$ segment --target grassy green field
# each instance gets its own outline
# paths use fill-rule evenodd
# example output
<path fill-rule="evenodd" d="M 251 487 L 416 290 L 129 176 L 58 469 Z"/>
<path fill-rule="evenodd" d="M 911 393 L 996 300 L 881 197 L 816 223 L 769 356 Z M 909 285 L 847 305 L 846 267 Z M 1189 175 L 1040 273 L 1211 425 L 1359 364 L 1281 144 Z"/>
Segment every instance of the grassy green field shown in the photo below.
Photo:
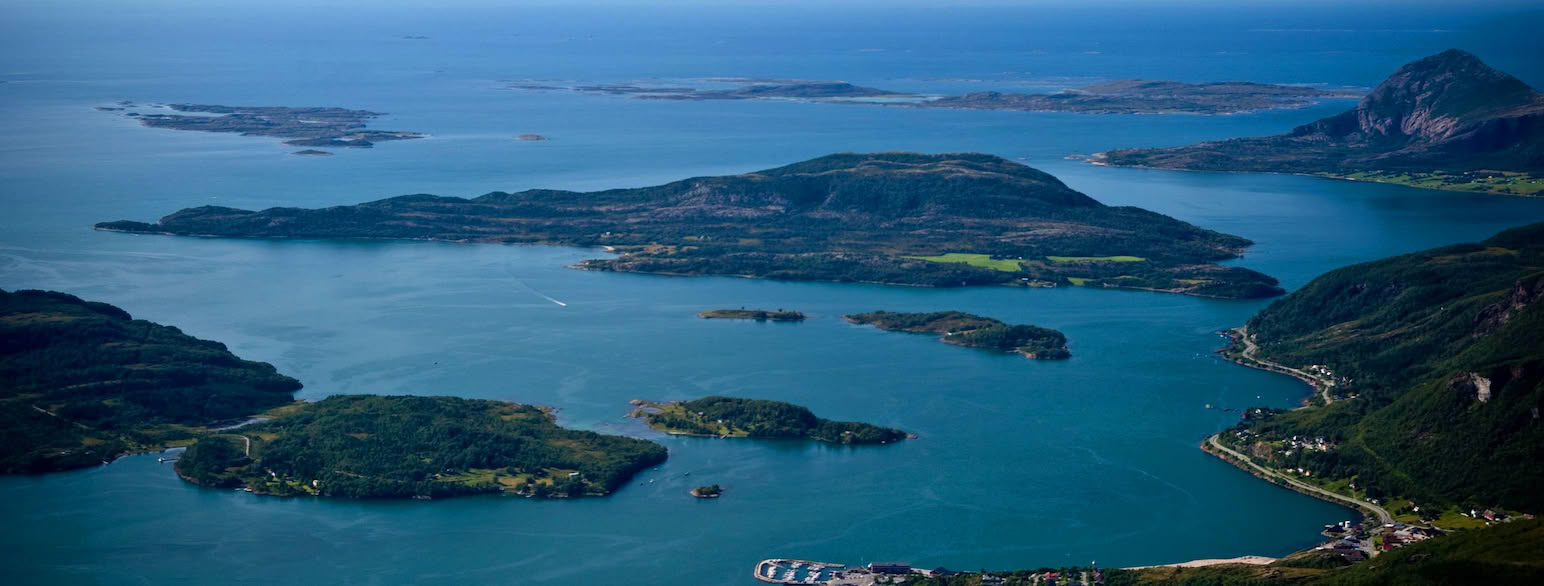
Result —
<path fill-rule="evenodd" d="M 978 267 L 1011 272 L 1021 270 L 1022 266 L 1022 261 L 1014 259 L 993 259 L 990 255 L 984 254 L 956 253 L 948 253 L 937 256 L 909 256 L 904 258 L 933 262 L 948 263 L 962 263 Z"/>
<path fill-rule="evenodd" d="M 714 429 L 711 435 L 721 437 L 749 437 L 749 431 L 737 428 L 722 421 L 708 421 L 700 417 L 695 413 L 688 412 L 681 403 L 648 403 L 647 407 L 654 408 L 659 415 L 687 420 Z M 664 423 L 656 421 L 648 421 L 649 426 L 654 429 L 665 433 L 689 435 L 708 435 L 695 430 L 676 428 Z M 634 412 L 641 414 L 642 410 Z"/>
<path fill-rule="evenodd" d="M 551 468 L 545 469 L 543 474 L 539 476 L 524 472 L 514 475 L 510 475 L 498 470 L 489 469 L 473 468 L 454 475 L 442 476 L 439 480 L 447 482 L 455 482 L 469 485 L 488 484 L 496 483 L 507 489 L 519 487 L 528 484 L 555 487 L 558 480 L 568 478 L 569 474 L 578 471 L 569 469 Z"/>
<path fill-rule="evenodd" d="M 1082 286 L 1092 279 L 1087 278 L 1067 277 L 1067 280 L 1076 286 Z"/>
<path fill-rule="evenodd" d="M 1074 262 L 1139 262 L 1147 260 L 1141 257 L 1121 255 L 1115 256 L 1091 257 L 1055 256 L 1046 256 L 1048 260 L 1059 263 Z"/>
<path fill-rule="evenodd" d="M 1539 196 L 1544 190 L 1544 178 L 1525 173 L 1514 172 L 1482 171 L 1460 174 L 1407 172 L 1405 173 L 1370 171 L 1342 175 L 1326 174 L 1326 176 L 1360 181 L 1369 181 L 1395 184 L 1421 188 L 1495 193 L 1512 195 Z"/>

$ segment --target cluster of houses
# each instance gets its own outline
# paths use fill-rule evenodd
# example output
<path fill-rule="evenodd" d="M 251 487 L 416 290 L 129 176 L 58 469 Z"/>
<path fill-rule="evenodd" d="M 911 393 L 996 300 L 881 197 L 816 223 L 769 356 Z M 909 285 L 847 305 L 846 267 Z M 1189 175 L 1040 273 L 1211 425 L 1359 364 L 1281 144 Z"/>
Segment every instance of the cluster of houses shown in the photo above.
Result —
<path fill-rule="evenodd" d="M 1301 449 L 1305 451 L 1329 451 L 1335 447 L 1333 443 L 1328 443 L 1324 437 L 1307 438 L 1300 436 L 1293 436 L 1292 438 L 1283 440 L 1283 447 L 1286 448 L 1286 454 L 1290 455 L 1294 449 Z"/>

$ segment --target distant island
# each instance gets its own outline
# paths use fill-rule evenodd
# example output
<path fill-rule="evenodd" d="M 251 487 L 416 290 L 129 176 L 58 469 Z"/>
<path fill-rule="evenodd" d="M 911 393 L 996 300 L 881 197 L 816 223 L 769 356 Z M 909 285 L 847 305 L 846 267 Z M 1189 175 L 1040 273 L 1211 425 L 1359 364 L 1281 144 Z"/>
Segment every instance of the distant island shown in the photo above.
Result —
<path fill-rule="evenodd" d="M 365 128 L 369 120 L 385 115 L 376 112 L 329 107 L 232 106 L 192 104 L 138 105 L 131 102 L 120 102 L 118 109 L 140 106 L 145 109 L 174 111 L 178 114 L 147 113 L 136 111 L 127 113 L 147 127 L 274 137 L 286 139 L 283 144 L 293 146 L 347 148 L 372 148 L 376 142 L 422 138 L 423 134 L 413 132 L 374 130 Z M 322 152 L 307 150 L 296 154 L 317 154 Z"/>
<path fill-rule="evenodd" d="M 1222 298 L 1259 298 L 1283 294 L 1275 279 L 1245 268 L 1215 264 L 1239 256 L 1250 240 L 1207 230 L 1140 208 L 1107 206 L 1040 171 L 990 154 L 835 154 L 778 168 L 739 175 L 693 178 L 659 186 L 585 193 L 551 190 L 491 193 L 472 199 L 418 194 L 325 209 L 274 208 L 258 212 L 209 205 L 181 210 L 153 223 L 122 221 L 98 223 L 101 230 L 198 236 L 289 238 L 391 238 L 605 247 L 620 256 L 580 262 L 583 269 L 679 275 L 713 275 L 950 287 L 970 285 L 1058 286 L 1140 289 Z"/>
<path fill-rule="evenodd" d="M 1017 353 L 1032 359 L 1047 360 L 1058 360 L 1070 358 L 1065 336 L 1057 330 L 1029 325 L 1010 325 L 995 319 L 957 311 L 922 313 L 908 313 L 880 311 L 843 316 L 846 320 L 854 324 L 871 325 L 889 331 L 938 334 L 943 343 Z"/>
<path fill-rule="evenodd" d="M 706 319 L 749 319 L 757 321 L 794 322 L 805 320 L 807 316 L 801 312 L 795 311 L 787 311 L 780 309 L 772 311 L 762 310 L 749 310 L 743 308 L 739 309 L 722 309 L 706 311 L 699 313 L 699 317 Z"/>
<path fill-rule="evenodd" d="M 833 99 L 882 98 L 916 98 L 915 94 L 877 89 L 836 81 L 787 81 L 778 83 L 758 83 L 730 89 L 701 89 L 689 87 L 659 87 L 622 84 L 618 85 L 597 85 L 555 86 L 547 84 L 514 83 L 507 86 L 513 89 L 548 90 L 567 90 L 582 93 L 624 95 L 642 99 L 690 101 L 725 100 L 776 99 L 828 100 Z"/>
<path fill-rule="evenodd" d="M 124 454 L 188 446 L 176 462 L 177 472 L 186 480 L 205 486 L 240 487 L 262 494 L 422 498 L 504 490 L 529 496 L 554 497 L 608 494 L 636 472 L 665 460 L 666 448 L 650 441 L 559 428 L 545 409 L 511 403 L 443 397 L 344 395 L 314 403 L 294 402 L 292 394 L 302 386 L 268 364 L 241 360 L 219 343 L 190 337 L 173 327 L 135 319 L 119 308 L 54 291 L 0 291 L 0 381 L 0 473 L 40 473 L 105 464 Z"/>
<path fill-rule="evenodd" d="M 252 414 L 289 404 L 301 383 L 277 372 L 271 364 L 243 360 L 231 354 L 223 344 L 191 337 L 172 327 L 135 319 L 117 307 L 56 292 L 28 290 L 9 292 L 0 290 L 0 339 L 5 340 L 0 356 L 0 439 L 0 473 L 37 473 L 100 465 L 127 453 L 188 444 L 201 433 L 247 419 Z"/>
<path fill-rule="evenodd" d="M 1034 94 L 991 91 L 974 92 L 959 96 L 931 96 L 866 87 L 838 81 L 770 80 L 728 89 L 705 89 L 678 86 L 618 85 L 588 85 L 562 86 L 543 83 L 517 82 L 507 86 L 516 89 L 539 90 L 565 90 L 583 93 L 629 96 L 642 99 L 689 101 L 769 99 L 815 101 L 831 103 L 887 105 L 904 107 L 1104 114 L 1147 114 L 1180 113 L 1212 115 L 1244 113 L 1266 109 L 1304 107 L 1323 99 L 1360 97 L 1359 93 L 1306 87 L 1232 81 L 1225 82 L 1191 83 L 1173 81 L 1119 80 L 1053 93 Z"/>
<path fill-rule="evenodd" d="M 516 136 L 517 140 L 524 141 L 542 141 L 549 140 L 546 136 L 538 134 L 524 133 Z"/>
<path fill-rule="evenodd" d="M 697 487 L 688 492 L 693 496 L 699 498 L 717 498 L 722 494 L 722 490 L 718 484 Z"/>
<path fill-rule="evenodd" d="M 306 156 L 333 156 L 331 152 L 312 149 L 304 149 L 306 150 L 297 151 L 291 154 Z"/>
<path fill-rule="evenodd" d="M 1544 96 L 1517 78 L 1487 66 L 1475 56 L 1455 49 L 1409 63 L 1395 72 L 1352 109 L 1275 136 L 1231 139 L 1170 148 L 1119 149 L 1093 155 L 1092 162 L 1103 165 L 1211 171 L 1294 173 L 1431 188 L 1535 196 L 1544 190 Z"/>
<path fill-rule="evenodd" d="M 914 437 L 900 430 L 856 422 L 833 421 L 817 417 L 805 407 L 777 401 L 712 396 L 691 401 L 662 403 L 640 400 L 632 401 L 636 408 L 628 415 L 641 418 L 653 429 L 671 434 L 709 437 L 800 438 L 839 444 L 883 444 Z"/>
<path fill-rule="evenodd" d="M 636 473 L 666 460 L 666 448 L 651 441 L 559 428 L 548 411 L 536 407 L 505 402 L 448 397 L 337 395 L 316 403 L 298 405 L 271 414 L 271 419 L 242 428 L 239 432 L 206 437 L 189 447 L 175 465 L 183 479 L 205 486 L 242 487 L 261 494 L 333 496 L 355 498 L 430 498 L 503 491 L 527 496 L 559 498 L 609 494 Z"/>
<path fill-rule="evenodd" d="M 1299 108 L 1314 104 L 1321 99 L 1361 97 L 1359 93 L 1303 87 L 1246 82 L 1188 83 L 1173 81 L 1120 80 L 1049 94 L 1010 93 L 987 91 L 900 104 L 911 107 L 1106 114 L 1155 114 L 1176 113 L 1214 115 L 1237 114 L 1269 109 Z"/>

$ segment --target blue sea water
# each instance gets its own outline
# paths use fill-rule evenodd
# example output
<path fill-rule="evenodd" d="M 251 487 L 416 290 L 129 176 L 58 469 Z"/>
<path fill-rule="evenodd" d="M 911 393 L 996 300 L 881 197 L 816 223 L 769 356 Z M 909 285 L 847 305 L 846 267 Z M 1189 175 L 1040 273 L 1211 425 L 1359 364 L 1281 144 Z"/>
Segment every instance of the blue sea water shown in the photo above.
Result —
<path fill-rule="evenodd" d="M 1279 277 L 1289 289 L 1345 264 L 1461 241 L 1544 218 L 1544 201 L 1283 176 L 1193 173 L 1097 168 L 1063 158 L 1105 149 L 1275 133 L 1349 107 L 1349 101 L 1238 116 L 1116 116 L 927 110 L 782 102 L 669 102 L 505 89 L 503 79 L 620 82 L 727 76 L 828 79 L 913 91 L 1048 90 L 1110 79 L 1245 80 L 1369 87 L 1410 59 L 1459 46 L 1537 86 L 1544 86 L 1539 13 L 1522 2 L 1458 7 L 1437 3 L 1263 5 L 1122 3 L 1005 5 L 860 4 L 495 6 L 467 1 L 423 10 L 402 5 L 10 1 L 0 13 L 0 287 L 62 289 L 216 341 L 301 379 L 307 400 L 339 393 L 446 394 L 554 405 L 563 425 L 654 438 L 670 447 L 670 461 L 608 498 L 556 501 L 485 497 L 411 503 L 267 498 L 185 485 L 151 455 L 66 474 L 0 478 L 0 542 L 14 584 L 330 583 L 747 584 L 757 559 L 785 557 L 852 563 L 894 559 L 965 569 L 1074 564 L 1135 565 L 1250 554 L 1279 555 L 1314 544 L 1318 527 L 1355 513 L 1257 481 L 1195 449 L 1201 438 L 1233 423 L 1217 406 L 1296 405 L 1307 392 L 1297 381 L 1218 361 L 1216 330 L 1240 324 L 1267 303 L 1092 290 L 934 289 L 593 273 L 564 268 L 598 250 L 411 242 L 246 241 L 107 234 L 89 229 L 97 220 L 152 219 L 187 206 L 328 206 L 417 192 L 464 196 L 529 188 L 603 189 L 767 168 L 837 151 L 982 151 L 1022 160 L 1109 204 L 1141 206 L 1257 242 L 1238 263 Z M 387 112 L 373 127 L 426 132 L 429 138 L 299 158 L 275 139 L 150 129 L 95 107 L 119 101 L 341 106 Z M 686 399 L 712 393 L 806 404 L 823 416 L 901 427 L 922 438 L 879 448 L 661 437 L 624 418 L 628 399 Z M 839 315 L 874 310 L 959 309 L 1063 330 L 1074 359 L 1042 364 L 849 325 Z M 814 318 L 798 325 L 696 320 L 700 309 L 744 306 L 799 308 Z M 705 481 L 726 486 L 725 497 L 704 503 L 684 494 Z M 543 133 L 551 141 L 516 142 L 517 133 Z"/>

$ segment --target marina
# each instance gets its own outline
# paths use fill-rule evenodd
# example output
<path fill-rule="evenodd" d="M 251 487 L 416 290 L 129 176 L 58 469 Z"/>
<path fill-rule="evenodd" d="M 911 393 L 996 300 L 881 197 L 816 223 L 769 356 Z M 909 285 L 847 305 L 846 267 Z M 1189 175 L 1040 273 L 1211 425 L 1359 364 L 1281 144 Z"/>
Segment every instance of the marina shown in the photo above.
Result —
<path fill-rule="evenodd" d="M 836 579 L 846 570 L 846 566 L 832 563 L 775 558 L 763 560 L 756 565 L 753 574 L 760 581 L 779 584 L 827 584 Z"/>

